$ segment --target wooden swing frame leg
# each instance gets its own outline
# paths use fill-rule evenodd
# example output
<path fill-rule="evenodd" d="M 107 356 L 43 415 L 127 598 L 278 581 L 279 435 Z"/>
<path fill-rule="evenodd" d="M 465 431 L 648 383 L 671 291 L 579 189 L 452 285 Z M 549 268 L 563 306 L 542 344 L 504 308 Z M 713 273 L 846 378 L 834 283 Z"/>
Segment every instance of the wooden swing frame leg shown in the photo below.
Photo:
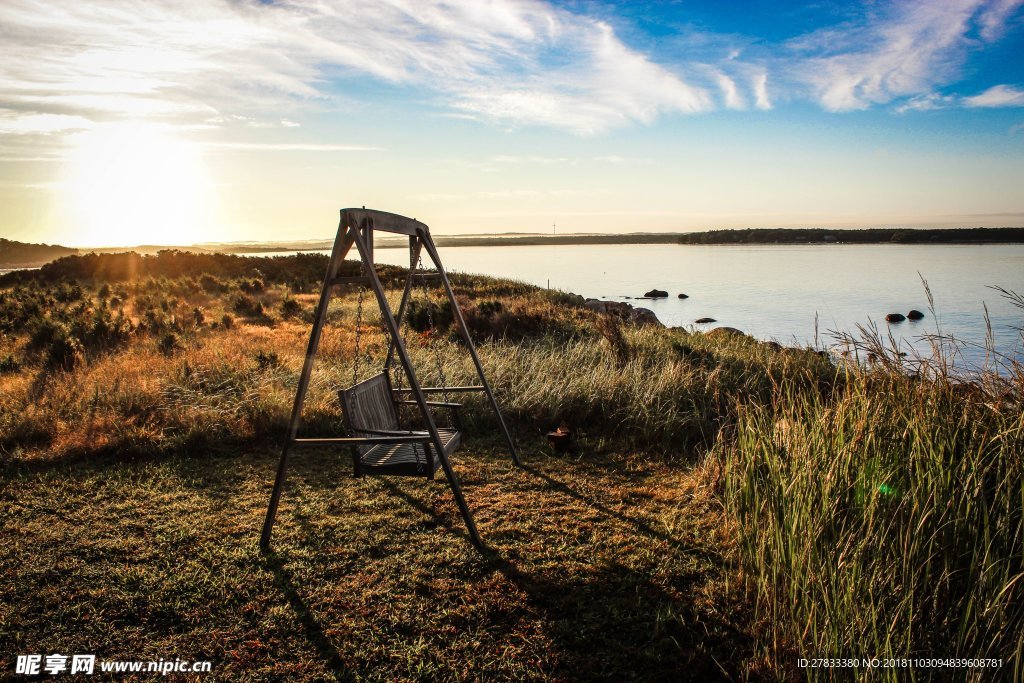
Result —
<path fill-rule="evenodd" d="M 259 546 L 264 550 L 269 549 L 271 535 L 286 477 L 288 458 L 291 446 L 295 441 L 301 417 L 302 408 L 308 388 L 316 352 L 318 348 L 330 300 L 335 286 L 333 281 L 337 276 L 340 265 L 355 241 L 352 232 L 342 223 L 339 228 L 318 303 L 304 362 L 299 379 L 285 441 L 280 458 L 274 485 L 264 522 Z"/>
<path fill-rule="evenodd" d="M 422 247 L 417 237 L 409 236 L 410 262 L 409 271 L 400 302 L 398 312 L 395 317 L 397 329 L 401 329 L 406 312 L 414 281 L 414 276 Z M 395 347 L 395 337 L 389 337 L 388 348 L 383 368 L 384 373 L 388 373 L 393 364 Z M 433 472 L 429 478 L 433 479 Z"/>
<path fill-rule="evenodd" d="M 383 287 L 375 268 L 370 259 L 369 250 L 362 236 L 357 236 L 355 242 L 363 260 L 366 273 L 393 341 L 395 350 L 405 372 L 416 402 L 420 409 L 421 415 L 431 439 L 431 443 L 440 462 L 468 531 L 473 545 L 482 550 L 483 544 L 469 508 L 462 493 L 461 487 L 447 457 L 441 438 L 403 341 L 396 321 L 389 307 Z"/>
<path fill-rule="evenodd" d="M 441 263 L 437 250 L 429 233 L 421 233 L 419 237 L 435 266 L 439 274 L 446 293 L 461 336 L 468 349 L 476 370 L 478 377 L 500 425 L 514 463 L 518 466 L 522 466 L 516 446 L 496 400 L 489 382 L 486 377 L 460 308 L 457 303 L 447 274 Z"/>

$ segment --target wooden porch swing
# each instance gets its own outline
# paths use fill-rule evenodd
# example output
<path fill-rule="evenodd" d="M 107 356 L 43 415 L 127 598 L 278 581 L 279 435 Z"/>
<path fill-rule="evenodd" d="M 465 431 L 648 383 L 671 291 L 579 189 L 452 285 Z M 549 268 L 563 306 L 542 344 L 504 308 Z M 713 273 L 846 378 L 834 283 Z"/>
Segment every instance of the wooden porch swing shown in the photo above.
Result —
<path fill-rule="evenodd" d="M 514 462 L 520 464 L 518 453 L 493 394 L 426 224 L 399 215 L 364 209 L 341 209 L 340 223 L 322 289 L 292 409 L 291 418 L 261 536 L 261 547 L 268 548 L 285 479 L 289 454 L 293 446 L 344 447 L 351 449 L 354 475 L 421 476 L 431 480 L 439 468 L 443 470 L 474 545 L 481 549 L 482 542 L 449 460 L 462 441 L 461 422 L 458 415 L 460 404 L 449 401 L 449 394 L 464 392 L 485 392 L 501 428 Z M 302 410 L 329 303 L 336 286 L 356 285 L 361 287 L 357 306 L 356 345 L 353 361 L 353 385 L 338 392 L 348 436 L 339 438 L 298 438 Z M 439 280 L 446 294 L 459 332 L 469 352 L 478 375 L 480 385 L 448 387 L 439 356 L 436 356 L 441 387 L 421 387 L 400 331 L 415 283 L 424 283 L 433 278 Z M 410 265 L 397 315 L 393 314 L 373 260 L 374 230 L 405 235 L 409 237 Z M 360 382 L 358 373 L 360 328 L 362 316 L 363 294 L 368 287 L 374 293 L 389 342 L 383 371 Z M 338 276 L 341 264 L 353 245 L 358 249 L 363 274 L 355 277 Z M 400 406 L 418 407 L 420 429 L 401 429 L 399 417 Z M 393 386 L 390 371 L 396 356 L 409 387 Z M 431 409 L 444 408 L 451 414 L 451 427 L 439 427 Z M 422 253 L 425 249 L 436 270 L 436 275 L 422 272 Z M 429 328 L 434 329 L 433 313 L 428 303 Z M 441 394 L 442 401 L 426 400 L 432 394 Z"/>

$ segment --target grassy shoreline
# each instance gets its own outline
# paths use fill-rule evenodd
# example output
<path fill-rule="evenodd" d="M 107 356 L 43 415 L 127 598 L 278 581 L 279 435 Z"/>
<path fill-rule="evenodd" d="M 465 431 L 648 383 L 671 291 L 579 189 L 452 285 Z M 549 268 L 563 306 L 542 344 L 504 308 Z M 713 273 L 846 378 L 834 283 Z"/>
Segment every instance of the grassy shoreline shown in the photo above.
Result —
<path fill-rule="evenodd" d="M 468 444 L 454 458 L 490 553 L 480 558 L 463 539 L 450 496 L 440 484 L 350 479 L 344 456 L 297 459 L 295 481 L 285 495 L 275 556 L 259 557 L 255 542 L 306 341 L 321 260 L 311 256 L 270 259 L 172 254 L 149 258 L 74 257 L 0 283 L 0 507 L 8 522 L 0 532 L 0 651 L 101 650 L 108 657 L 208 652 L 224 678 L 463 680 L 481 676 L 566 680 L 594 678 L 797 679 L 815 674 L 795 668 L 798 656 L 983 656 L 1004 658 L 1000 677 L 1019 676 L 1024 659 L 1024 374 L 986 383 L 955 382 L 938 367 L 924 378 L 907 376 L 894 365 L 839 366 L 812 350 L 780 348 L 742 336 L 636 326 L 589 311 L 574 297 L 507 281 L 461 275 L 454 282 L 485 366 L 528 462 L 525 470 L 514 469 L 488 434 L 492 419 L 478 399 L 467 402 Z M 355 293 L 334 303 L 313 379 L 304 430 L 321 435 L 340 430 L 334 390 L 351 382 Z M 472 376 L 436 290 L 416 300 L 408 344 L 427 381 L 436 381 L 435 354 L 453 385 Z M 542 432 L 564 419 L 578 430 L 577 453 L 555 457 L 544 446 Z M 383 355 L 385 342 L 372 312 L 363 319 L 364 368 Z M 433 304 L 442 330 L 426 334 L 426 307 Z M 899 680 L 902 671 L 872 673 L 876 680 Z M 992 672 L 972 671 L 965 676 L 984 681 Z"/>

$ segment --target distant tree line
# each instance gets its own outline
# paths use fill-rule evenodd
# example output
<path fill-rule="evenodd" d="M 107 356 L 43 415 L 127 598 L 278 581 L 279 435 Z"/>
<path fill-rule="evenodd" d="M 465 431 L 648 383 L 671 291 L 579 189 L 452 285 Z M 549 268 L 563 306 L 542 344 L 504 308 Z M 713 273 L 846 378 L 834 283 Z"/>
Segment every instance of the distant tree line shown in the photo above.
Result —
<path fill-rule="evenodd" d="M 46 264 L 37 270 L 14 271 L 0 276 L 0 285 L 25 284 L 33 281 L 47 283 L 63 281 L 132 282 L 148 278 L 165 279 L 189 278 L 210 275 L 226 279 L 256 278 L 268 284 L 274 283 L 291 285 L 296 291 L 303 291 L 323 281 L 329 257 L 321 254 L 304 254 L 268 257 L 252 257 L 224 254 L 195 253 L 176 250 L 164 250 L 155 255 L 142 255 L 132 252 L 105 254 L 90 254 L 68 256 Z M 358 273 L 358 263 L 350 259 L 343 264 L 343 275 L 354 275 Z M 381 266 L 382 276 L 399 269 Z"/>
<path fill-rule="evenodd" d="M 41 244 L 29 244 L 0 238 L 0 264 L 9 267 L 30 267 L 42 264 L 57 258 L 78 253 L 77 249 L 55 245 Z"/>
<path fill-rule="evenodd" d="M 824 242 L 847 243 L 891 243 L 914 244 L 969 243 L 1024 243 L 1024 227 L 1005 227 L 1001 228 L 902 229 L 888 228 L 848 230 L 824 229 L 735 229 L 688 233 L 680 236 L 677 242 L 684 244 L 790 244 Z"/>

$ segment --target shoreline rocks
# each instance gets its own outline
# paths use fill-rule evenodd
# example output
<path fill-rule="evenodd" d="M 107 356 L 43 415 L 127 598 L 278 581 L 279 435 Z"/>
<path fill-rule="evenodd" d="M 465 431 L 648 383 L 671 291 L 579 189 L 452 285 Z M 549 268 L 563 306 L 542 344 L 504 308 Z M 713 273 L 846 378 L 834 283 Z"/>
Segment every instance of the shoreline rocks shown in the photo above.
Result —
<path fill-rule="evenodd" d="M 624 321 L 639 326 L 647 326 L 666 327 L 651 310 L 631 305 L 623 302 L 603 301 L 595 299 L 587 299 L 582 305 L 587 308 L 596 312 L 611 315 Z"/>
<path fill-rule="evenodd" d="M 906 316 L 909 320 L 914 321 L 921 320 L 926 316 L 920 311 L 915 309 L 911 309 Z"/>
<path fill-rule="evenodd" d="M 707 317 L 703 317 L 693 321 L 697 324 L 705 324 L 717 322 L 714 318 Z"/>
<path fill-rule="evenodd" d="M 885 316 L 885 320 L 890 323 L 897 323 L 902 322 L 907 319 L 903 314 L 897 313 L 890 313 Z"/>
<path fill-rule="evenodd" d="M 655 288 L 655 289 L 650 290 L 644 294 L 644 297 L 649 298 L 666 298 L 669 296 L 668 292 L 664 290 L 660 290 Z"/>
<path fill-rule="evenodd" d="M 744 332 L 736 328 L 725 326 L 713 328 L 704 334 L 709 337 L 743 336 L 746 336 Z"/>
<path fill-rule="evenodd" d="M 684 293 L 679 293 L 678 296 L 679 299 L 686 299 L 690 296 Z"/>

